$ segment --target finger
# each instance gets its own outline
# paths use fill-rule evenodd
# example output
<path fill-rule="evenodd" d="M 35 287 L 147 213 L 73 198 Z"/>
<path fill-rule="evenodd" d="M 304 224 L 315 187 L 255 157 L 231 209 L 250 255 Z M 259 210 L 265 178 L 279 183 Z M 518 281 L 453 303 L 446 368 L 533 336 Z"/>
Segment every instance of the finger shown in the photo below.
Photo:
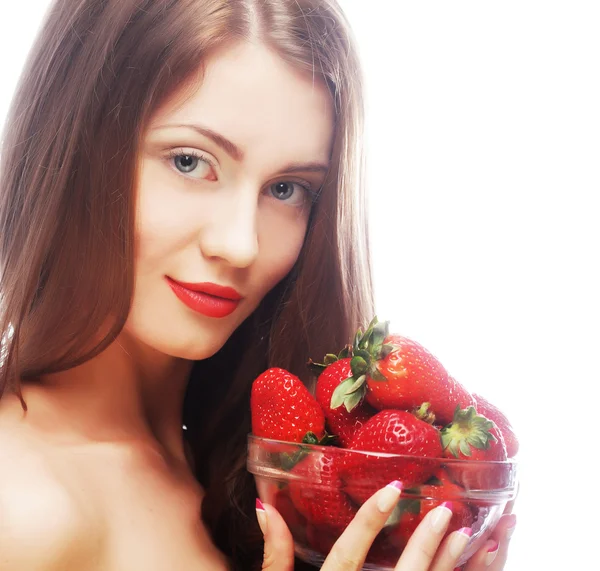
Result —
<path fill-rule="evenodd" d="M 453 532 L 446 537 L 438 549 L 434 561 L 428 571 L 450 571 L 455 569 L 457 564 L 469 542 L 472 534 L 472 529 L 465 527 Z"/>
<path fill-rule="evenodd" d="M 322 567 L 322 571 L 353 571 L 361 569 L 372 543 L 385 524 L 393 509 L 397 505 L 400 495 L 402 484 L 398 481 L 393 481 L 370 497 L 360 508 L 353 519 L 333 546 Z"/>
<path fill-rule="evenodd" d="M 499 551 L 499 543 L 497 540 L 489 538 L 484 544 L 469 560 L 467 564 L 460 569 L 475 571 L 482 571 L 484 570 L 489 571 L 489 567 L 497 558 Z"/>
<path fill-rule="evenodd" d="M 445 502 L 429 512 L 413 533 L 396 566 L 395 571 L 425 571 L 429 570 L 452 517 L 452 506 L 450 502 Z"/>
<path fill-rule="evenodd" d="M 264 504 L 257 498 L 256 505 L 256 510 L 258 522 L 264 537 L 264 545 L 263 570 L 274 571 L 292 571 L 294 566 L 294 545 L 292 536 L 284 520 L 275 508 L 268 504 Z"/>
<path fill-rule="evenodd" d="M 507 514 L 507 515 L 512 513 L 514 506 L 516 500 L 514 499 L 507 503 L 505 508 L 503 512 L 503 514 Z"/>
<path fill-rule="evenodd" d="M 503 515 L 485 545 L 470 559 L 465 568 L 465 571 L 480 571 L 485 569 L 487 571 L 501 571 L 506 564 L 510 542 L 516 523 L 516 517 L 513 513 L 509 515 Z"/>

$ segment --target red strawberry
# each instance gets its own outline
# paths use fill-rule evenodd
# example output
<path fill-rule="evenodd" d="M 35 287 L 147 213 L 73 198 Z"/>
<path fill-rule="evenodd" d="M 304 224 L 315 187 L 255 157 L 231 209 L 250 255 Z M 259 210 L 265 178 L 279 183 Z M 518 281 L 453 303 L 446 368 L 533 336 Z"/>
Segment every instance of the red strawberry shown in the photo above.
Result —
<path fill-rule="evenodd" d="M 333 546 L 339 537 L 340 531 L 328 526 L 316 525 L 309 524 L 307 525 L 306 534 L 308 545 L 325 559 L 331 550 Z"/>
<path fill-rule="evenodd" d="M 383 566 L 393 568 L 399 559 L 400 553 L 394 541 L 390 541 L 384 532 L 380 532 L 373 542 L 365 560 L 365 568 L 376 568 L 372 566 Z M 306 533 L 308 542 L 311 547 L 325 559 L 329 554 L 333 546 L 339 537 L 340 531 L 327 526 L 317 526 L 308 524 Z"/>
<path fill-rule="evenodd" d="M 453 479 L 468 489 L 486 489 L 501 488 L 507 485 L 511 466 L 504 464 L 485 464 L 477 465 L 478 461 L 504 462 L 507 458 L 506 447 L 501 434 L 492 421 L 479 414 L 473 406 L 462 410 L 457 407 L 453 422 L 442 429 L 441 434 L 444 457 L 472 461 L 467 463 L 449 462 L 447 468 Z"/>
<path fill-rule="evenodd" d="M 283 487 L 277 491 L 271 504 L 276 508 L 285 521 L 296 542 L 307 543 L 306 533 L 307 523 L 305 519 L 297 510 L 292 501 L 290 496 L 289 487 Z"/>
<path fill-rule="evenodd" d="M 476 409 L 478 413 L 493 421 L 503 436 L 507 451 L 508 458 L 512 458 L 517 454 L 519 447 L 519 443 L 515 433 L 507 417 L 495 406 L 488 401 L 482 396 L 474 394 L 476 402 Z"/>
<path fill-rule="evenodd" d="M 393 569 L 396 565 L 401 554 L 395 542 L 391 541 L 386 532 L 385 527 L 376 537 L 369 550 L 365 562 L 369 567 L 365 566 L 364 568 L 379 568 L 383 567 Z"/>
<path fill-rule="evenodd" d="M 385 382 L 367 376 L 367 401 L 377 408 L 397 408 L 410 410 L 424 402 L 429 402 L 431 411 L 435 414 L 437 423 L 445 424 L 451 421 L 457 404 L 463 407 L 473 404 L 473 398 L 466 389 L 450 376 L 439 361 L 419 343 L 398 335 L 389 335 L 384 340 L 384 344 L 393 346 L 394 350 L 377 362 L 377 370 L 385 377 Z"/>
<path fill-rule="evenodd" d="M 344 406 L 331 408 L 332 395 L 338 386 L 352 376 L 351 365 L 351 358 L 343 358 L 328 365 L 318 377 L 315 396 L 324 413 L 327 423 L 330 432 L 337 436 L 337 441 L 342 447 L 347 447 L 356 431 L 360 429 L 376 411 L 365 402 L 360 403 L 349 412 Z"/>
<path fill-rule="evenodd" d="M 421 345 L 405 337 L 389 334 L 388 322 L 379 323 L 375 317 L 365 333 L 358 331 L 353 348 L 353 358 L 351 362 L 354 382 L 348 381 L 342 401 L 350 411 L 364 396 L 371 405 L 380 410 L 389 409 L 413 410 L 425 402 L 430 403 L 430 410 L 435 416 L 437 424 L 444 425 L 452 421 L 454 411 L 457 405 L 463 408 L 474 404 L 473 398 L 463 386 L 450 376 L 438 360 Z"/>
<path fill-rule="evenodd" d="M 381 452 L 409 456 L 400 458 L 374 454 L 356 454 L 345 462 L 342 474 L 348 493 L 355 501 L 362 503 L 380 488 L 393 480 L 400 480 L 406 488 L 426 481 L 435 470 L 435 461 L 427 459 L 441 456 L 442 450 L 439 431 L 413 414 L 405 411 L 385 410 L 376 414 L 357 432 L 350 445 L 349 449 L 371 452 Z"/>
<path fill-rule="evenodd" d="M 314 442 L 324 437 L 325 432 L 324 428 L 325 422 L 323 413 L 319 405 L 299 378 L 284 369 L 272 368 L 259 375 L 253 383 L 251 391 L 251 405 L 252 431 L 254 435 L 279 440 L 294 442 L 302 442 L 307 436 Z"/>
<path fill-rule="evenodd" d="M 325 526 L 341 532 L 353 518 L 357 510 L 342 488 L 339 472 L 339 457 L 332 452 L 313 452 L 299 461 L 292 470 L 292 474 L 299 479 L 291 479 L 289 483 L 290 496 L 298 512 L 304 516 L 312 526 L 320 527 Z"/>
<path fill-rule="evenodd" d="M 420 499 L 407 497 L 399 502 L 398 506 L 392 516 L 399 518 L 398 525 L 389 532 L 398 544 L 404 547 L 412 534 L 427 513 L 439 506 L 444 502 L 451 502 L 452 517 L 446 533 L 448 534 L 464 527 L 471 527 L 475 519 L 472 511 L 468 505 L 463 501 L 465 492 L 464 488 L 452 482 L 447 473 L 441 468 L 436 471 L 435 477 L 426 483 L 413 489 L 404 490 L 405 495 L 415 494 Z"/>

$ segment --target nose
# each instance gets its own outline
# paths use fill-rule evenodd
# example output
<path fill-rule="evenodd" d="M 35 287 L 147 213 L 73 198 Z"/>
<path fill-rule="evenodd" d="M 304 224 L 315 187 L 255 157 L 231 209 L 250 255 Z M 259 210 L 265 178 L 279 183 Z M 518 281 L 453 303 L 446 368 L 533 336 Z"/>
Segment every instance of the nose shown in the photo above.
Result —
<path fill-rule="evenodd" d="M 207 223 L 202 230 L 200 240 L 200 247 L 204 258 L 222 260 L 235 268 L 245 268 L 250 266 L 255 260 L 258 254 L 257 217 L 258 204 L 257 203 L 256 192 L 229 192 L 220 200 L 213 204 L 210 212 L 206 213 Z"/>

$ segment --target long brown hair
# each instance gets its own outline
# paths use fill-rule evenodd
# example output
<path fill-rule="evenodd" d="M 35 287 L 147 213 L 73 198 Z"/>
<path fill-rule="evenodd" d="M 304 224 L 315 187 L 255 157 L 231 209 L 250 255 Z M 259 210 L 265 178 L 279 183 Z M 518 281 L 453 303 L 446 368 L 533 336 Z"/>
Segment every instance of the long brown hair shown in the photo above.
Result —
<path fill-rule="evenodd" d="M 361 73 L 349 26 L 335 0 L 55 0 L 32 50 L 6 121 L 0 164 L 0 398 L 6 389 L 21 395 L 21 382 L 76 366 L 104 350 L 122 330 L 130 308 L 134 278 L 134 227 L 136 178 L 140 144 L 151 115 L 194 76 L 211 51 L 230 42 L 256 38 L 270 47 L 291 65 L 307 71 L 329 86 L 336 112 L 332 166 L 311 217 L 303 250 L 295 267 L 213 358 L 195 364 L 183 409 L 188 441 L 195 454 L 198 478 L 206 490 L 202 513 L 218 546 L 242 569 L 260 558 L 260 537 L 254 515 L 255 486 L 245 470 L 245 439 L 249 429 L 249 386 L 254 377 L 270 365 L 284 366 L 310 383 L 304 364 L 309 356 L 317 358 L 349 342 L 353 330 L 372 316 L 373 306 L 363 176 L 362 130 L 363 116 Z"/>

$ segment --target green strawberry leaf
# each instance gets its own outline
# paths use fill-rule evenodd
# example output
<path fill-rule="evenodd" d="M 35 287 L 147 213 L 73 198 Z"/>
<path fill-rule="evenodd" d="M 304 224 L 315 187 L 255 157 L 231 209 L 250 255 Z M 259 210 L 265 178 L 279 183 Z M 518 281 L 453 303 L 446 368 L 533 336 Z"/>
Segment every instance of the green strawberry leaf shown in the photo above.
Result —
<path fill-rule="evenodd" d="M 375 316 L 368 325 L 367 329 L 363 335 L 359 338 L 357 343 L 355 347 L 358 349 L 368 350 L 370 344 L 370 340 L 373 330 L 373 328 L 377 322 L 377 317 Z"/>
<path fill-rule="evenodd" d="M 353 352 L 353 348 L 352 345 L 346 345 L 340 352 L 338 355 L 339 360 L 352 356 Z"/>
<path fill-rule="evenodd" d="M 399 500 L 399 501 L 383 526 L 387 527 L 397 525 L 400 521 L 404 513 L 419 514 L 421 509 L 420 500 L 409 498 L 404 498 Z"/>
<path fill-rule="evenodd" d="M 337 442 L 338 438 L 336 435 L 332 434 L 325 433 L 325 434 L 318 443 L 319 445 L 324 446 L 329 446 L 333 445 Z"/>
<path fill-rule="evenodd" d="M 353 376 L 358 377 L 365 374 L 368 369 L 368 365 L 366 360 L 360 355 L 357 355 L 352 358 L 350 363 Z"/>
<path fill-rule="evenodd" d="M 350 412 L 362 401 L 364 395 L 363 391 L 358 390 L 352 393 L 346 397 L 344 401 L 344 405 L 347 411 Z"/>
<path fill-rule="evenodd" d="M 307 366 L 311 373 L 318 377 L 322 372 L 326 369 L 327 365 L 318 363 L 316 363 L 310 359 L 307 363 Z"/>
<path fill-rule="evenodd" d="M 370 344 L 372 348 L 372 354 L 378 359 L 381 351 L 382 346 L 385 339 L 389 333 L 389 322 L 386 321 L 384 322 L 374 324 L 370 341 Z"/>
<path fill-rule="evenodd" d="M 469 445 L 467 441 L 465 440 L 461 440 L 459 446 L 460 452 L 465 456 L 470 456 L 471 454 L 471 450 Z"/>
<path fill-rule="evenodd" d="M 307 449 L 301 448 L 292 454 L 288 453 L 280 453 L 280 464 L 282 469 L 287 472 L 291 471 L 298 462 L 304 458 L 308 453 Z"/>
<path fill-rule="evenodd" d="M 293 453 L 279 453 L 279 460 L 281 468 L 286 471 L 291 471 L 297 463 L 305 457 L 311 451 L 307 446 L 301 446 Z M 320 440 L 311 430 L 303 437 L 302 444 L 328 446 L 333 445 L 337 439 L 337 436 L 331 435 L 326 432 Z"/>
<path fill-rule="evenodd" d="M 425 485 L 440 486 L 444 485 L 443 484 L 443 483 L 440 479 L 435 476 L 431 476 L 425 483 Z"/>
<path fill-rule="evenodd" d="M 349 377 L 340 383 L 333 392 L 330 403 L 330 408 L 335 409 L 339 408 L 344 402 L 347 395 L 347 390 L 353 385 L 355 381 L 353 377 Z"/>
<path fill-rule="evenodd" d="M 356 351 L 359 347 L 362 337 L 363 337 L 362 330 L 359 328 L 356 333 L 354 338 L 353 347 Z"/>
<path fill-rule="evenodd" d="M 420 500 L 414 499 L 405 498 L 405 499 L 400 500 L 400 508 L 403 514 L 404 513 L 419 514 L 421 506 L 420 505 Z"/>
<path fill-rule="evenodd" d="M 329 365 L 337 361 L 338 360 L 338 356 L 334 354 L 326 354 L 324 358 L 324 363 L 325 365 Z"/>
<path fill-rule="evenodd" d="M 362 358 L 366 364 L 369 364 L 372 360 L 370 355 L 368 351 L 364 349 L 359 349 L 354 352 L 354 356 L 353 359 L 355 359 L 358 357 Z"/>
<path fill-rule="evenodd" d="M 317 436 L 312 431 L 308 431 L 305 435 L 302 440 L 302 443 L 314 445 L 319 444 L 319 440 Z"/>
<path fill-rule="evenodd" d="M 369 373 L 369 377 L 374 381 L 387 381 L 387 379 L 379 370 L 374 364 L 370 368 Z"/>
<path fill-rule="evenodd" d="M 346 395 L 350 395 L 361 389 L 361 388 L 364 384 L 366 381 L 366 375 L 362 374 L 348 389 L 347 388 Z"/>
<path fill-rule="evenodd" d="M 378 359 L 381 360 L 385 359 L 390 354 L 394 351 L 399 349 L 399 347 L 395 345 L 391 344 L 383 344 L 380 350 Z"/>

